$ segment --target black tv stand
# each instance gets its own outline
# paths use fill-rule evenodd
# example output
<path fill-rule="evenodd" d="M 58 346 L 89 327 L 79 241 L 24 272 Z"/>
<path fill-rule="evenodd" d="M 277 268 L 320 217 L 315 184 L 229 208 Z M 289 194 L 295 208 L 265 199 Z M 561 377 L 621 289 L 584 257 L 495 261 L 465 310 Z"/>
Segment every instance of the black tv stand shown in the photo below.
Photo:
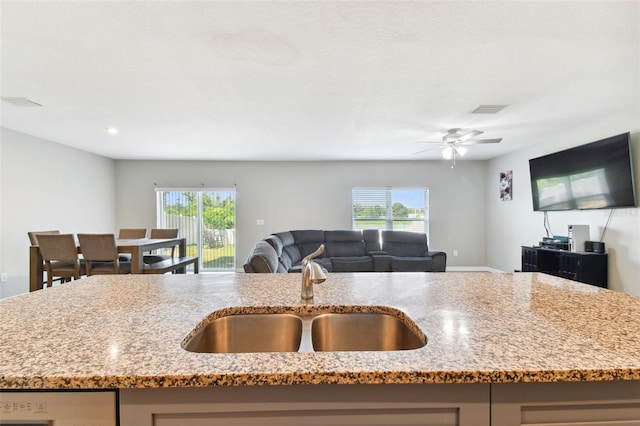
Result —
<path fill-rule="evenodd" d="M 608 288 L 608 257 L 606 253 L 575 252 L 539 247 L 534 247 L 522 246 L 522 272 L 541 272 L 605 288 Z"/>

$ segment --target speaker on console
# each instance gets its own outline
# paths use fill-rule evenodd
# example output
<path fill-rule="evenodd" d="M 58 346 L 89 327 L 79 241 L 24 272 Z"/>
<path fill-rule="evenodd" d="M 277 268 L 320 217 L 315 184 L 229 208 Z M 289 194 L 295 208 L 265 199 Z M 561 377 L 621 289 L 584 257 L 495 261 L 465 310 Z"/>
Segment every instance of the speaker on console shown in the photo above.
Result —
<path fill-rule="evenodd" d="M 586 252 L 590 252 L 602 254 L 605 253 L 605 244 L 604 242 L 592 241 L 585 241 L 585 250 Z"/>

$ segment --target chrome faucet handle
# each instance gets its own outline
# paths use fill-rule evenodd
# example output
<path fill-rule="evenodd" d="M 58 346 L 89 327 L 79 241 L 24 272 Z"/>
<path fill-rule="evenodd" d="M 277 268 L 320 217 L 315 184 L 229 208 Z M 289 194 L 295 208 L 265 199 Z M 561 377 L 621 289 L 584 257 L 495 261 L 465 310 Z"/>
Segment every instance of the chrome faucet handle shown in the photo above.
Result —
<path fill-rule="evenodd" d="M 326 279 L 326 275 L 321 266 L 312 260 L 314 258 L 322 254 L 325 248 L 323 243 L 316 251 L 305 257 L 302 261 L 302 284 L 301 297 L 303 301 L 313 300 L 313 284 L 318 284 L 324 282 Z"/>
<path fill-rule="evenodd" d="M 303 266 L 307 264 L 310 260 L 319 256 L 324 253 L 325 248 L 325 244 L 321 244 L 317 250 L 312 253 L 308 255 L 302 260 L 302 264 Z"/>

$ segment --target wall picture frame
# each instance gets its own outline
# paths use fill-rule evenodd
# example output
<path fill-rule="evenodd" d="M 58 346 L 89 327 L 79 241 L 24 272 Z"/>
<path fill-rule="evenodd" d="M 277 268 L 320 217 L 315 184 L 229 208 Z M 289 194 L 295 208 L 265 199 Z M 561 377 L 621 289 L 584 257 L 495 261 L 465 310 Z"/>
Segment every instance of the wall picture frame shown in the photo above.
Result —
<path fill-rule="evenodd" d="M 513 196 L 512 191 L 512 182 L 513 174 L 512 170 L 507 170 L 509 171 L 500 172 L 499 177 L 500 177 L 499 181 L 499 195 L 501 201 L 511 201 Z"/>

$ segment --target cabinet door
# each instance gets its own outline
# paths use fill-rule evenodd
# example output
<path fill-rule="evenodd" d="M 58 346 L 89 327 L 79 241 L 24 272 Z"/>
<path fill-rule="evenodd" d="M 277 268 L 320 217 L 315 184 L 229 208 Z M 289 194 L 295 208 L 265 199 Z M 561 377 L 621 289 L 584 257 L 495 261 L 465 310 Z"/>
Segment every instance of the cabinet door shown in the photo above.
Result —
<path fill-rule="evenodd" d="M 581 266 L 581 256 L 577 255 L 569 254 L 559 254 L 559 266 L 558 275 L 561 277 L 573 280 L 577 280 L 578 275 L 578 271 Z"/>
<path fill-rule="evenodd" d="M 522 247 L 521 256 L 522 254 L 522 263 L 521 267 L 523 272 L 538 272 L 538 260 L 537 256 L 538 250 L 532 248 Z"/>
<path fill-rule="evenodd" d="M 577 272 L 576 280 L 581 282 L 590 284 L 605 288 L 608 288 L 608 258 L 607 254 L 582 254 Z"/>
<path fill-rule="evenodd" d="M 422 385 L 318 385 L 296 386 L 258 386 L 201 388 L 120 389 L 120 426 L 203 426 L 226 425 L 394 425 L 489 426 L 489 384 L 426 384 Z"/>
<path fill-rule="evenodd" d="M 640 381 L 609 381 L 603 382 L 526 383 L 491 384 L 491 426 L 546 425 L 579 426 L 640 426 Z"/>

